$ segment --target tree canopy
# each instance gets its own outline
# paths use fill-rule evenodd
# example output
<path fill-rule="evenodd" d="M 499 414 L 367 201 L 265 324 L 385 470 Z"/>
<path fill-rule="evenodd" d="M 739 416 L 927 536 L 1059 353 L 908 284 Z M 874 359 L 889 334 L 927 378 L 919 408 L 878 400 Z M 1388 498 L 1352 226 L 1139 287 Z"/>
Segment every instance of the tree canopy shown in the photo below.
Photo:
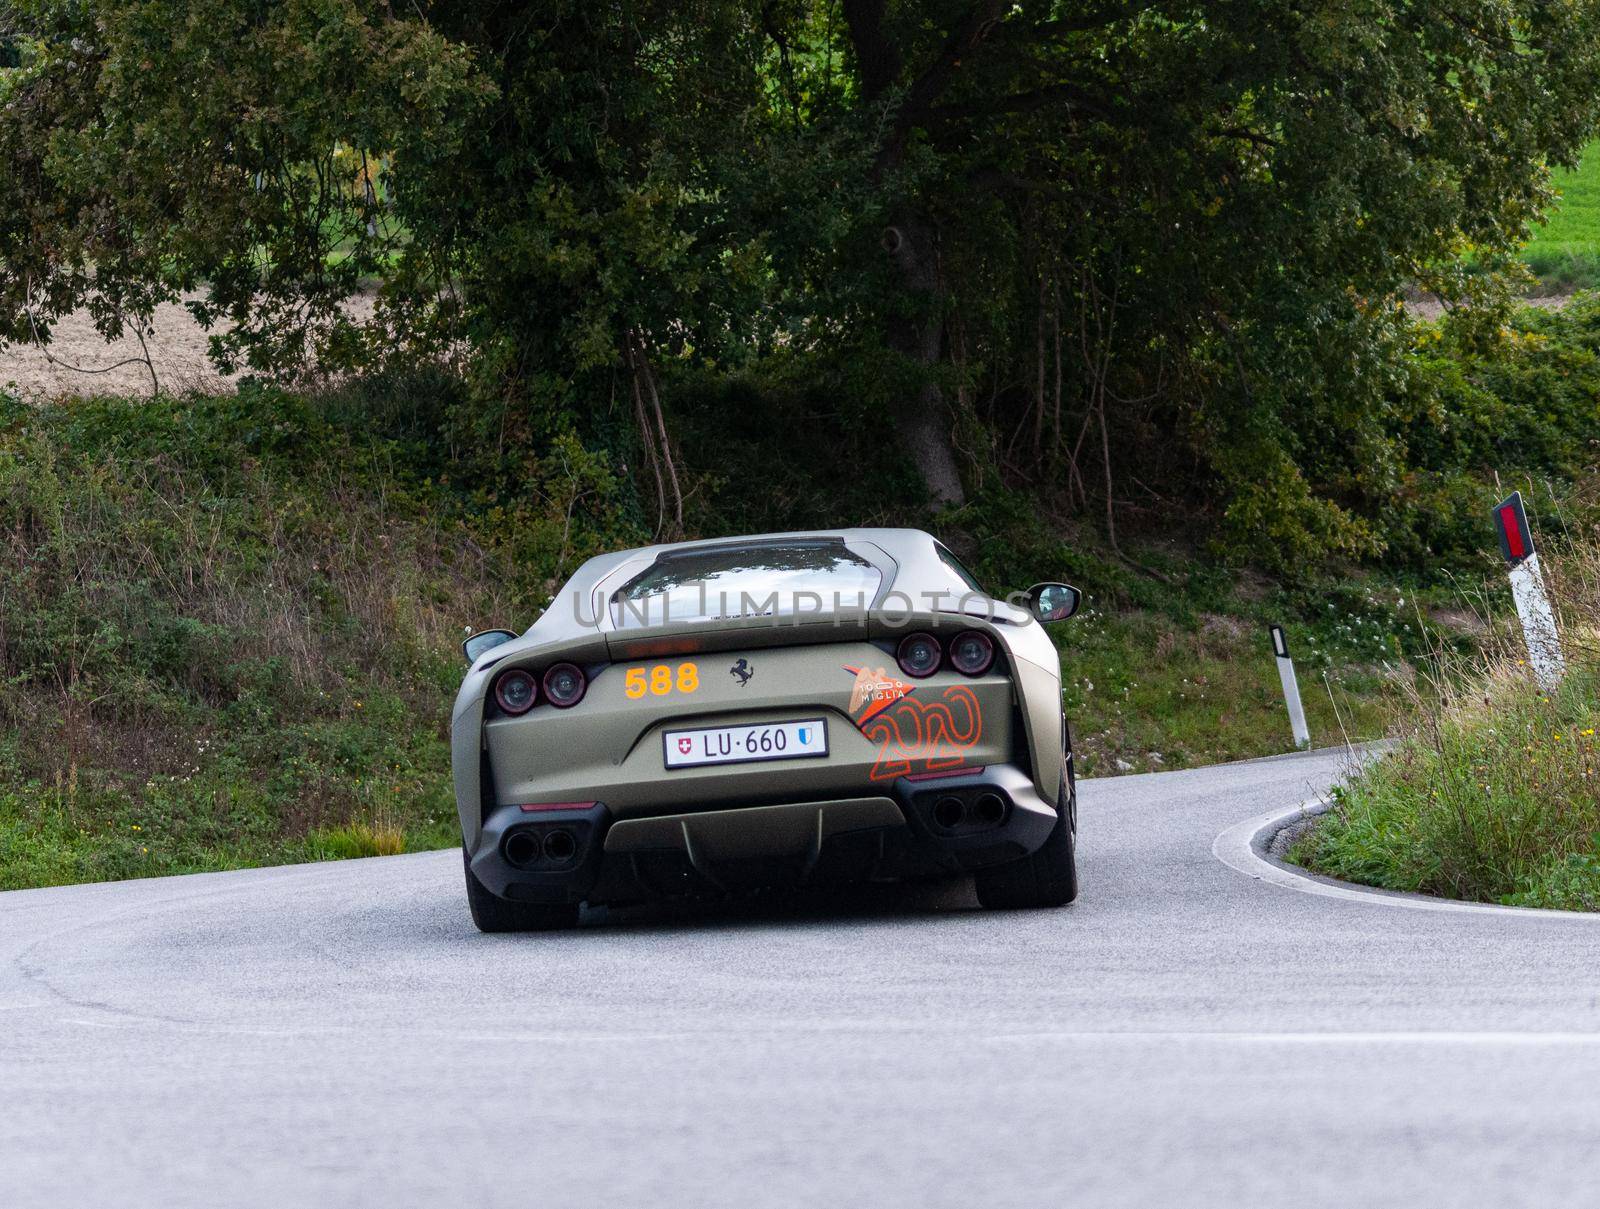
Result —
<path fill-rule="evenodd" d="M 779 394 L 801 392 L 828 413 L 842 442 L 892 439 L 931 503 L 956 504 L 997 484 L 1024 485 L 1045 508 L 1094 516 L 1113 548 L 1124 500 L 1175 502 L 1210 516 L 1224 541 L 1286 559 L 1375 550 L 1384 540 L 1380 512 L 1403 486 L 1417 395 L 1399 291 L 1414 285 L 1456 300 L 1483 289 L 1548 203 L 1548 166 L 1572 163 L 1597 126 L 1600 6 L 1587 0 L 1221 0 L 1211 3 L 1027 0 L 686 0 L 388 3 L 351 0 L 3 0 L 0 106 L 0 340 L 47 339 L 53 319 L 86 304 L 107 333 L 146 323 L 156 302 L 194 295 L 219 357 L 266 375 L 367 368 L 450 352 L 469 380 L 463 435 L 536 456 L 559 441 L 630 466 L 652 527 L 680 529 L 694 492 L 679 435 L 706 390 L 741 382 L 729 405 L 777 424 Z M 357 321 L 342 304 L 365 285 L 378 290 L 373 318 Z"/>

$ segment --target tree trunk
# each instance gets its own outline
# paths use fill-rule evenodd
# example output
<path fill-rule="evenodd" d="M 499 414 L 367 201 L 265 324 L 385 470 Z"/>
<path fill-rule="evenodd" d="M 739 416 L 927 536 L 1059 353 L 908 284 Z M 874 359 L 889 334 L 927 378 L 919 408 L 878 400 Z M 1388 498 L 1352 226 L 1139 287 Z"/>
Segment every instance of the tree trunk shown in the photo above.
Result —
<path fill-rule="evenodd" d="M 889 334 L 893 349 L 924 369 L 923 383 L 913 392 L 899 400 L 894 418 L 896 430 L 914 461 L 935 504 L 959 507 L 966 500 L 950 437 L 950 419 L 936 375 L 942 361 L 944 340 L 941 287 L 931 226 L 918 216 L 904 216 L 884 232 L 884 245 L 895 266 L 909 306 L 908 313 L 895 319 Z"/>

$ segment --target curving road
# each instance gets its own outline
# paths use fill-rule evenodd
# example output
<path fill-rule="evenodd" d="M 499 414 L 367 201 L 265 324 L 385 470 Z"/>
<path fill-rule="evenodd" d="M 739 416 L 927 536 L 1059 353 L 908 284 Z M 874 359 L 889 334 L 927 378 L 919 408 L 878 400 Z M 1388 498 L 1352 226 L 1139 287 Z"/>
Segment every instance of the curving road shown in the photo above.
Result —
<path fill-rule="evenodd" d="M 1381 898 L 1298 892 L 1307 882 L 1253 878 L 1235 828 L 1314 796 L 1338 776 L 1337 758 L 1320 754 L 1082 785 L 1082 900 L 1061 912 L 998 914 L 977 911 L 964 889 L 869 894 L 832 912 L 813 905 L 644 914 L 556 936 L 482 937 L 470 928 L 455 852 L 0 895 L 0 1204 L 7 1206 L 564 1206 L 1403 1205 L 1549 1206 L 1594 1203 L 1600 1184 L 1600 919 L 1417 909 Z"/>

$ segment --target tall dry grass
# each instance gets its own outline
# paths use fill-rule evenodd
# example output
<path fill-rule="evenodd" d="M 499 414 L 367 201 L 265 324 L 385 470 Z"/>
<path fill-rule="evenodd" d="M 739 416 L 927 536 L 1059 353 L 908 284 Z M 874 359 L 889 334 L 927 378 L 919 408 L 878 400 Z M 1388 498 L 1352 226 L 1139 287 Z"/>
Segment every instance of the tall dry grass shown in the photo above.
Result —
<path fill-rule="evenodd" d="M 367 430 L 359 413 L 331 416 L 324 401 L 265 392 L 218 399 L 78 400 L 36 407 L 0 396 L 0 888 L 449 843 L 458 832 L 450 802 L 446 734 L 463 630 L 493 623 L 527 624 L 553 563 L 511 564 L 458 489 L 443 480 L 421 441 L 407 446 Z"/>
<path fill-rule="evenodd" d="M 1540 559 L 1555 609 L 1567 671 L 1558 687 L 1546 692 L 1535 683 L 1524 639 L 1508 594 L 1491 584 L 1467 599 L 1482 622 L 1483 643 L 1473 656 L 1438 649 L 1409 686 L 1409 721 L 1395 750 L 1340 790 L 1335 811 L 1297 847 L 1296 857 L 1322 872 L 1374 885 L 1468 900 L 1600 911 L 1600 584 L 1600 534 L 1568 535 Z"/>

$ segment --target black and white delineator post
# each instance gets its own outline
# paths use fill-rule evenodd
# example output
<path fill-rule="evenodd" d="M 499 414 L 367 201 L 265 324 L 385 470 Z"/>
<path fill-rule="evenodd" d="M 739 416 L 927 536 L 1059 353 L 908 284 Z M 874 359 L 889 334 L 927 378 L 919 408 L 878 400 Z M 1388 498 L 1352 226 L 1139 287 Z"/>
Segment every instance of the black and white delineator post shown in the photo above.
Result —
<path fill-rule="evenodd" d="M 1517 491 L 1495 508 L 1494 515 L 1503 555 L 1507 559 L 1514 602 L 1522 625 L 1529 654 L 1529 662 L 1541 691 L 1552 691 L 1559 683 L 1564 673 L 1564 660 L 1554 617 L 1534 546 L 1521 493 Z"/>
<path fill-rule="evenodd" d="M 1284 632 L 1280 626 L 1273 624 L 1270 628 L 1274 651 L 1296 748 L 1307 748 L 1310 743 L 1310 736 L 1299 691 L 1295 669 L 1287 648 Z"/>

